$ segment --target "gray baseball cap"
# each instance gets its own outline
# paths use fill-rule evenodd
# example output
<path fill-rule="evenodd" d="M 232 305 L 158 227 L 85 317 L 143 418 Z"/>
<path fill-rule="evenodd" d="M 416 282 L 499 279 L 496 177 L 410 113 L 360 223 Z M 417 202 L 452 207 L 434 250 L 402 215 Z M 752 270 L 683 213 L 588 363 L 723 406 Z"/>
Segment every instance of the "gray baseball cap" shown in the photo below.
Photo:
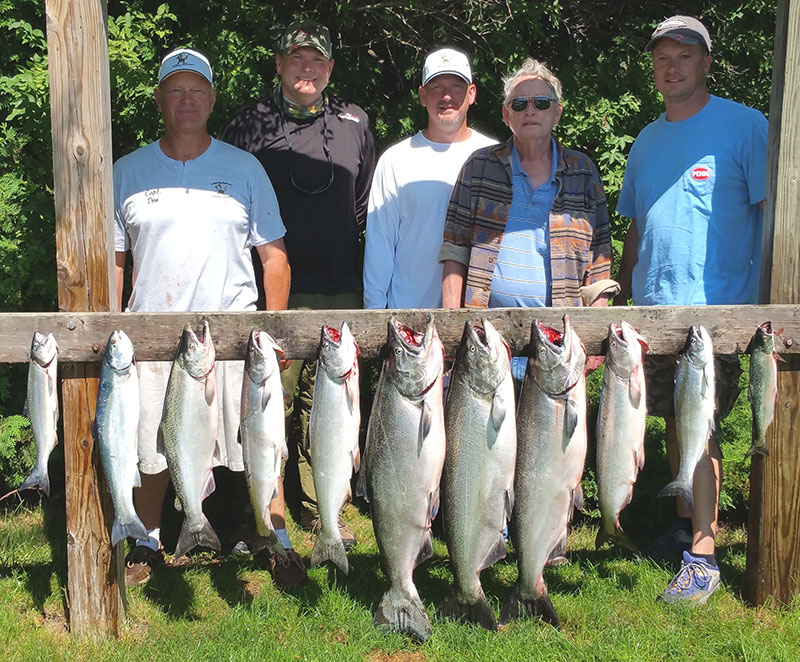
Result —
<path fill-rule="evenodd" d="M 704 25 L 696 18 L 685 16 L 677 15 L 666 19 L 659 24 L 652 34 L 645 51 L 651 51 L 661 38 L 667 37 L 684 44 L 691 45 L 700 43 L 704 45 L 707 51 L 711 53 L 711 40 L 708 32 Z"/>

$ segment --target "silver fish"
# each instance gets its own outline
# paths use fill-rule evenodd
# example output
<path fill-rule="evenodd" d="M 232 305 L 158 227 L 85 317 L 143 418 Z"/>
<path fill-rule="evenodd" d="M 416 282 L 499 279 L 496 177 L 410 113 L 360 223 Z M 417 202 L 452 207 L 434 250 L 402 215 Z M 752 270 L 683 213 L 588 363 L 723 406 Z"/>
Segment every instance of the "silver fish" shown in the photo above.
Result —
<path fill-rule="evenodd" d="M 447 443 L 442 485 L 443 522 L 454 579 L 454 592 L 439 605 L 439 613 L 445 616 L 465 618 L 492 630 L 497 630 L 497 620 L 481 586 L 480 571 L 506 556 L 506 546 L 503 533 L 513 508 L 513 481 L 516 456 L 516 434 L 514 390 L 510 368 L 510 350 L 501 335 L 487 319 L 481 324 L 466 322 L 452 372 L 445 410 L 445 419 Z"/>
<path fill-rule="evenodd" d="M 253 541 L 253 551 L 257 552 L 265 547 L 283 556 L 285 552 L 274 531 L 270 516 L 270 503 L 277 494 L 281 473 L 282 460 L 288 457 L 286 444 L 283 393 L 277 354 L 284 355 L 283 351 L 276 342 L 267 332 L 254 329 L 249 336 L 242 388 L 240 430 L 245 474 L 256 523 L 256 535 Z"/>
<path fill-rule="evenodd" d="M 630 325 L 624 321 L 619 325 L 610 323 L 604 374 L 597 423 L 597 453 L 596 460 L 598 493 L 602 522 L 596 538 L 596 548 L 610 540 L 637 553 L 637 547 L 625 534 L 619 523 L 619 514 L 631 500 L 635 481 L 645 461 L 644 445 L 646 418 L 646 390 L 642 355 L 647 349 L 647 341 Z"/>
<path fill-rule="evenodd" d="M 773 419 L 775 405 L 777 398 L 777 362 L 778 356 L 775 351 L 774 334 L 771 322 L 766 322 L 759 326 L 751 343 L 748 397 L 751 404 L 752 420 L 752 443 L 745 456 L 751 456 L 755 453 L 770 455 L 765 440 L 766 431 Z"/>
<path fill-rule="evenodd" d="M 199 545 L 220 551 L 219 539 L 202 511 L 202 500 L 216 489 L 212 471 L 218 427 L 219 412 L 216 394 L 215 353 L 208 323 L 204 321 L 202 332 L 197 337 L 188 322 L 185 326 L 169 377 L 160 429 L 162 434 L 171 478 L 177 496 L 176 503 L 184 512 L 184 519 L 175 552 L 176 559 Z"/>
<path fill-rule="evenodd" d="M 584 371 L 586 353 L 566 314 L 563 319 L 563 333 L 534 321 L 532 328 L 532 354 L 529 359 L 518 410 L 517 423 L 518 447 L 514 486 L 515 502 L 512 517 L 515 546 L 518 556 L 519 577 L 500 615 L 500 623 L 505 624 L 525 613 L 537 616 L 558 628 L 559 620 L 548 595 L 542 572 L 553 551 L 564 538 L 574 505 L 582 507 L 581 479 L 587 447 L 585 384 Z"/>
<path fill-rule="evenodd" d="M 427 639 L 432 631 L 429 619 L 413 582 L 412 569 L 432 555 L 431 522 L 438 509 L 439 485 L 445 453 L 442 376 L 444 354 L 442 345 L 430 315 L 424 335 L 392 319 L 388 325 L 388 356 L 384 361 L 368 426 L 365 462 L 359 475 L 360 494 L 366 493 L 370 503 L 374 528 L 383 566 L 391 585 L 382 598 L 374 618 L 374 623 L 405 632 L 421 640 Z"/>
<path fill-rule="evenodd" d="M 697 463 L 707 451 L 708 440 L 713 429 L 715 408 L 715 374 L 712 343 L 709 335 L 703 326 L 692 326 L 684 350 L 680 355 L 675 387 L 674 400 L 677 437 L 680 454 L 680 465 L 677 477 L 659 492 L 658 497 L 669 496 L 679 496 L 691 508 L 693 504 L 693 477 Z"/>
<path fill-rule="evenodd" d="M 99 447 L 102 465 L 114 507 L 114 517 L 110 541 L 114 545 L 128 537 L 144 540 L 148 537 L 147 530 L 136 513 L 133 502 L 133 487 L 142 485 L 138 468 L 137 436 L 140 408 L 138 376 L 134 361 L 134 348 L 128 336 L 121 330 L 116 330 L 111 333 L 107 342 L 100 375 L 94 431 Z"/>
<path fill-rule="evenodd" d="M 32 340 L 28 373 L 27 396 L 24 414 L 30 419 L 36 448 L 36 464 L 32 472 L 23 482 L 18 489 L 40 488 L 49 497 L 50 485 L 48 470 L 48 461 L 50 454 L 57 443 L 57 423 L 59 415 L 57 384 L 58 345 L 52 333 L 45 336 L 35 331 Z"/>
<path fill-rule="evenodd" d="M 339 511 L 351 497 L 350 483 L 353 470 L 358 471 L 360 465 L 359 438 L 360 421 L 358 348 L 347 324 L 343 323 L 340 331 L 324 324 L 322 328 L 309 428 L 309 438 L 312 472 L 317 499 L 320 526 L 311 554 L 310 564 L 314 567 L 329 559 L 347 575 L 349 567 L 338 524 Z"/>

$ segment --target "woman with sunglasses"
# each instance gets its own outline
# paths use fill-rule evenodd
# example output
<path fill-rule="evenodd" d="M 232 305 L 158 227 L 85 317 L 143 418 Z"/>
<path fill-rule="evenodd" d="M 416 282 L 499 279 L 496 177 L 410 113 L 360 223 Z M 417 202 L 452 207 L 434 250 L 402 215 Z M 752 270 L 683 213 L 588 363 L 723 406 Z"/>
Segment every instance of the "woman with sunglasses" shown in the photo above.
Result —
<path fill-rule="evenodd" d="M 513 134 L 506 142 L 475 151 L 462 168 L 449 203 L 439 261 L 443 263 L 443 307 L 512 307 L 605 305 L 618 290 L 616 282 L 609 279 L 611 248 L 607 207 L 601 179 L 594 164 L 585 154 L 566 148 L 553 138 L 552 131 L 562 117 L 561 83 L 545 65 L 529 57 L 518 70 L 504 80 L 503 119 Z"/>

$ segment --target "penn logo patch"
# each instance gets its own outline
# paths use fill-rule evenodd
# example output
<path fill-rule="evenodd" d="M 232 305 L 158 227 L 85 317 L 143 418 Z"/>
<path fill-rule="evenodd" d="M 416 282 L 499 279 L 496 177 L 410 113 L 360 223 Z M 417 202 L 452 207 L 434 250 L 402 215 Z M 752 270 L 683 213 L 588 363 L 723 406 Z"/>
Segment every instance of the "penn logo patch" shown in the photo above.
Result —
<path fill-rule="evenodd" d="M 697 167 L 692 169 L 691 174 L 692 178 L 698 181 L 704 181 L 709 179 L 711 174 L 709 169 L 705 167 Z"/>

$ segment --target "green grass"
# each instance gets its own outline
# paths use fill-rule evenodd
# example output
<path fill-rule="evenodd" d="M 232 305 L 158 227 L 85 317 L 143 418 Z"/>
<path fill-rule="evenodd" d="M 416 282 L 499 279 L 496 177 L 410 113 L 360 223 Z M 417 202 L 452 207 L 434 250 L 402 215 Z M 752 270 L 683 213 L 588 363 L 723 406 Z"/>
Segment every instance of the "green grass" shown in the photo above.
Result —
<path fill-rule="evenodd" d="M 408 662 L 463 660 L 800 660 L 800 604 L 774 609 L 746 607 L 741 598 L 745 561 L 744 531 L 736 528 L 721 531 L 719 556 L 724 578 L 722 587 L 704 607 L 666 606 L 653 600 L 672 576 L 675 567 L 634 560 L 609 549 L 594 551 L 595 528 L 589 524 L 576 527 L 569 537 L 571 563 L 545 572 L 552 599 L 563 623 L 560 632 L 531 619 L 517 622 L 494 634 L 473 626 L 434 618 L 435 604 L 448 592 L 451 578 L 443 542 L 436 540 L 434 557 L 415 572 L 417 586 L 433 620 L 434 635 L 421 646 L 402 635 L 373 628 L 372 612 L 388 582 L 380 570 L 371 523 L 351 506 L 346 515 L 360 542 L 350 555 L 351 573 L 348 578 L 327 567 L 311 569 L 308 585 L 286 594 L 275 589 L 268 572 L 257 562 L 197 556 L 190 565 L 162 567 L 147 586 L 129 590 L 127 618 L 119 640 L 76 639 L 68 634 L 65 610 L 62 529 L 57 526 L 57 500 L 44 506 L 21 506 L 0 518 L 0 646 L 4 660 L 347 660 Z M 483 572 L 483 585 L 498 612 L 516 575 L 514 556 Z M 296 548 L 308 557 L 312 536 L 294 527 L 289 530 Z M 56 543 L 52 553 L 48 538 Z"/>

